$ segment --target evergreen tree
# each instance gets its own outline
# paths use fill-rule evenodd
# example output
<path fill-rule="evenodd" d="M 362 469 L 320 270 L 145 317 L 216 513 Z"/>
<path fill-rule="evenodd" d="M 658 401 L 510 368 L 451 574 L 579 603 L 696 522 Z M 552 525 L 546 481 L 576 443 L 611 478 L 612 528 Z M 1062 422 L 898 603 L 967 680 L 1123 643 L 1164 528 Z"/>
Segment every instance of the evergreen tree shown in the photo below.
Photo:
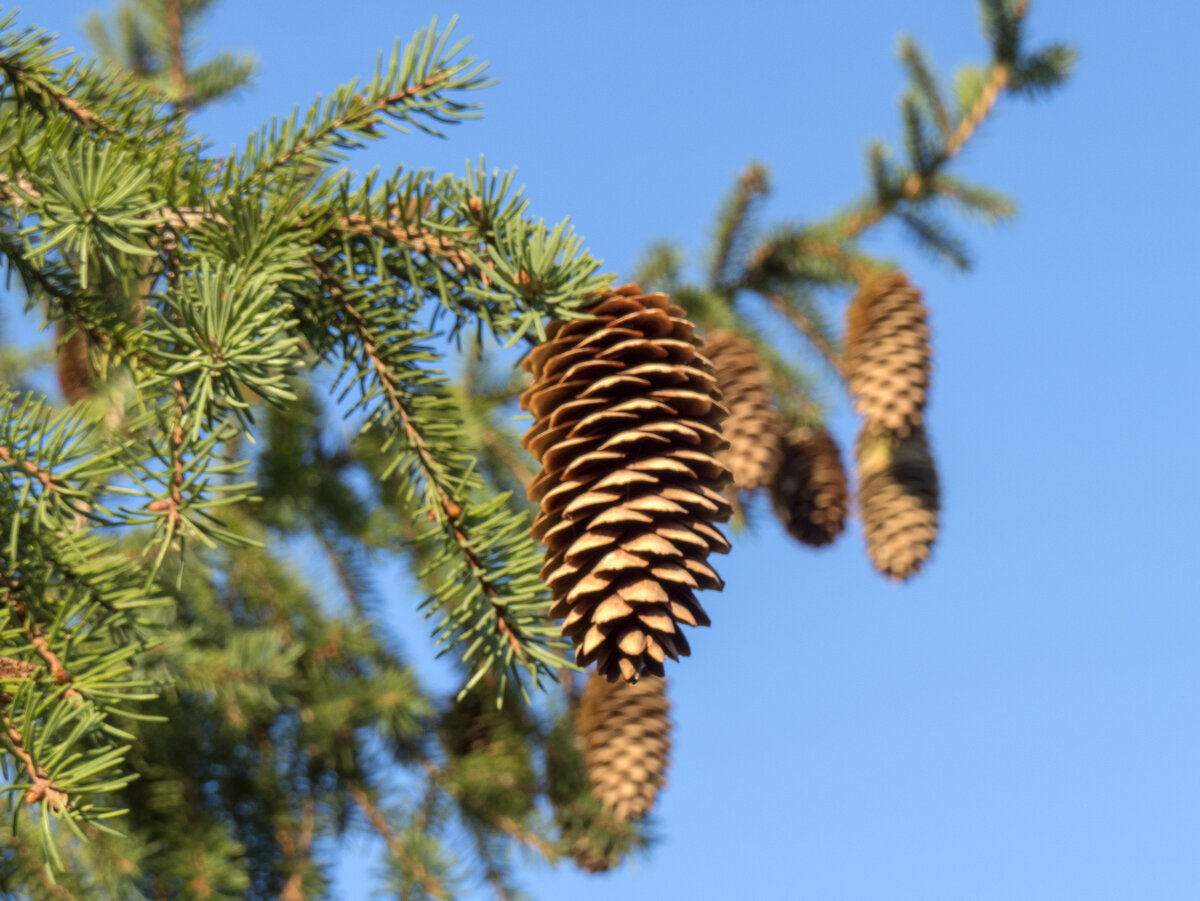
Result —
<path fill-rule="evenodd" d="M 447 898 L 480 877 L 511 898 L 516 848 L 602 870 L 645 843 L 642 819 L 661 780 L 668 738 L 660 681 L 645 714 L 622 723 L 621 774 L 654 771 L 623 788 L 594 736 L 614 729 L 590 702 L 580 736 L 581 681 L 571 675 L 525 493 L 548 496 L 571 480 L 550 466 L 541 476 L 505 420 L 527 380 L 491 347 L 550 341 L 535 368 L 599 356 L 586 347 L 619 343 L 635 318 L 634 359 L 672 353 L 693 360 L 691 325 L 676 306 L 618 289 L 567 225 L 546 226 L 508 175 L 473 165 L 461 176 L 402 170 L 356 176 L 340 167 L 350 152 L 393 128 L 431 133 L 478 115 L 477 92 L 488 85 L 483 66 L 434 21 L 373 73 L 250 137 L 242 151 L 215 158 L 189 124 L 188 113 L 247 84 L 254 63 L 227 54 L 193 65 L 188 54 L 207 0 L 137 0 L 120 6 L 112 29 L 95 19 L 88 28 L 106 62 L 65 61 L 51 37 L 8 16 L 0 20 L 0 253 L 28 308 L 54 333 L 54 349 L 5 347 L 0 357 L 0 742 L 14 824 L 0 862 L 0 886 L 12 898 L 326 897 L 332 844 L 353 824 L 367 824 L 388 846 L 388 888 L 402 898 Z M 1004 198 L 951 176 L 948 166 L 1003 93 L 1034 95 L 1062 81 L 1072 57 L 1062 46 L 1030 52 L 1022 44 L 1023 2 L 982 3 L 993 61 L 959 74 L 956 103 L 946 101 L 915 44 L 902 47 L 913 86 L 904 101 L 908 163 L 871 149 L 871 194 L 829 219 L 750 237 L 750 211 L 767 190 L 764 170 L 748 169 L 722 209 L 705 286 L 680 284 L 678 254 L 661 248 L 648 257 L 641 282 L 665 285 L 698 326 L 746 340 L 762 371 L 750 409 L 778 408 L 776 467 L 821 442 L 795 436 L 821 422 L 803 369 L 763 339 L 741 307 L 752 296 L 787 316 L 838 375 L 847 364 L 812 295 L 870 283 L 895 267 L 866 254 L 859 239 L 876 224 L 895 218 L 937 254 L 964 266 L 962 246 L 934 215 L 945 201 L 1000 219 L 1012 212 Z M 461 662 L 462 691 L 435 698 L 378 621 L 372 568 L 399 555 L 416 575 L 438 647 Z M 783 502 L 789 516 L 843 506 L 825 462 L 812 492 L 793 476 Z M 715 507 L 696 471 L 675 483 L 655 469 L 650 497 Z M 293 547 L 322 549 L 341 593 L 325 599 L 295 564 Z M 710 549 L 725 540 L 709 525 L 662 525 L 637 540 L 658 550 L 704 533 Z M 721 437 L 703 392 L 675 392 L 694 434 Z M 621 403 L 647 403 L 630 362 L 604 416 L 622 418 Z M 659 375 L 697 387 L 720 379 L 699 361 Z M 872 448 L 903 439 L 894 425 L 867 424 Z M 40 391 L 39 371 L 53 362 L 59 391 Z M 681 566 L 653 564 L 656 578 L 693 578 Z M 689 571 L 719 585 L 699 555 L 688 552 Z M 467 345 L 453 379 L 445 373 L 453 347 Z M 606 509 L 614 503 L 601 489 L 581 504 Z M 655 744 L 639 746 L 643 721 Z"/>

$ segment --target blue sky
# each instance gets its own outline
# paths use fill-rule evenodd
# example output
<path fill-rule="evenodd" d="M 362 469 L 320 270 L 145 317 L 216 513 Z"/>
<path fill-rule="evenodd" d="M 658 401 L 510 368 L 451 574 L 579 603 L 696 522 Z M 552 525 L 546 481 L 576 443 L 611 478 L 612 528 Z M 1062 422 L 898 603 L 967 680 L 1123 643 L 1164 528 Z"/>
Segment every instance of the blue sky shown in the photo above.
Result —
<path fill-rule="evenodd" d="M 693 656 L 671 671 L 677 747 L 657 823 L 662 840 L 651 857 L 603 878 L 530 864 L 524 882 L 537 899 L 987 899 L 1190 899 L 1200 896 L 1200 611 L 1195 548 L 1200 489 L 1196 466 L 1199 308 L 1191 267 L 1200 244 L 1196 158 L 1200 135 L 1193 57 L 1200 3 L 1034 0 L 1030 37 L 1073 42 L 1083 56 L 1070 86 L 1041 104 L 1006 102 L 964 154 L 959 172 L 1010 192 L 1021 205 L 1017 222 L 996 231 L 966 227 L 977 264 L 967 276 L 940 267 L 887 228 L 870 245 L 903 261 L 932 309 L 937 369 L 928 421 L 944 484 L 943 530 L 932 565 L 908 586 L 888 585 L 870 570 L 856 524 L 831 551 L 813 552 L 792 544 L 768 516 L 720 567 L 728 589 L 705 600 L 715 624 L 692 637 Z M 210 46 L 254 50 L 263 69 L 254 89 L 196 120 L 220 148 L 239 141 L 263 121 L 371 69 L 376 51 L 453 12 L 500 84 L 485 93 L 486 118 L 453 130 L 448 140 L 398 136 L 360 155 L 356 167 L 408 165 L 460 172 L 483 152 L 491 166 L 517 167 L 537 213 L 555 220 L 569 215 L 607 270 L 627 274 L 647 241 L 672 236 L 699 258 L 720 195 L 751 158 L 770 166 L 775 187 L 763 221 L 821 217 L 861 191 L 866 140 L 898 137 L 896 38 L 914 32 L 944 71 L 985 54 L 973 2 L 568 3 L 224 2 L 207 29 Z M 83 46 L 77 27 L 90 1 L 37 0 L 21 16 Z M 360 844 L 339 877 L 344 898 L 362 896 L 375 849 Z M 412 598 L 396 595 L 392 616 L 415 651 L 426 633 L 411 614 Z M 843 405 L 832 422 L 845 448 L 855 427 Z"/>

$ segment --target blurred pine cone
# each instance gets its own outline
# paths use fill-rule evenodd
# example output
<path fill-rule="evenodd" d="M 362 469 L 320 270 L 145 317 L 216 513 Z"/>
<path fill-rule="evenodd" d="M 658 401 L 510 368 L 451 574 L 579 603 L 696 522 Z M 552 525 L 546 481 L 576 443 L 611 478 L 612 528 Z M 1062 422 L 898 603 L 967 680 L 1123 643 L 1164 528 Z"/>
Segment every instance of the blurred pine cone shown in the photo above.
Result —
<path fill-rule="evenodd" d="M 823 426 L 792 428 L 784 442 L 783 460 L 772 487 L 772 502 L 777 515 L 789 533 L 802 543 L 818 547 L 831 543 L 844 529 L 848 508 L 848 493 L 847 478 L 838 447 L 831 435 Z"/>
<path fill-rule="evenodd" d="M 563 631 L 575 643 L 577 664 L 596 663 L 598 672 L 610 679 L 636 680 L 643 672 L 662 675 L 664 659 L 690 653 L 679 624 L 708 625 L 710 620 L 694 596 L 695 589 L 724 587 L 721 579 L 705 560 L 711 552 L 727 552 L 728 544 L 714 524 L 731 516 L 730 503 L 719 493 L 729 474 L 713 455 L 726 446 L 719 430 L 727 411 L 718 400 L 711 363 L 699 353 L 693 326 L 664 294 L 643 294 L 635 284 L 598 295 L 587 309 L 594 319 L 551 322 L 546 342 L 531 352 L 523 364 L 535 381 L 521 397 L 522 408 L 532 411 L 536 421 L 521 441 L 543 465 L 527 494 L 542 506 L 531 532 L 548 547 L 542 574 L 555 601 L 549 615 L 564 618 Z"/>
<path fill-rule="evenodd" d="M 869 427 L 902 436 L 922 424 L 929 386 L 931 367 L 930 335 L 920 291 L 909 284 L 904 274 L 893 272 L 875 278 L 864 284 L 848 309 L 845 342 L 844 371 L 856 410 L 866 418 Z"/>
<path fill-rule="evenodd" d="M 95 393 L 90 365 L 87 336 L 79 325 L 71 326 L 61 320 L 57 326 L 58 345 L 56 360 L 56 372 L 61 392 L 67 403 L 74 404 L 90 399 Z M 64 341 L 64 336 L 69 329 L 70 334 Z"/>
<path fill-rule="evenodd" d="M 924 428 L 916 427 L 903 439 L 864 428 L 860 434 L 856 449 L 859 484 L 859 501 L 869 555 L 879 572 L 895 580 L 906 580 L 917 572 L 928 558 L 938 532 L 939 482 Z"/>
<path fill-rule="evenodd" d="M 621 823 L 643 818 L 652 807 L 659 790 L 664 784 L 670 746 L 670 724 L 664 679 L 648 676 L 635 683 L 612 683 L 594 674 L 586 687 L 578 713 L 578 725 L 585 763 L 594 794 L 605 812 Z"/>
<path fill-rule="evenodd" d="M 730 412 L 722 429 L 731 446 L 717 456 L 729 469 L 734 487 L 740 491 L 750 491 L 770 483 L 779 467 L 782 455 L 783 422 L 772 401 L 768 380 L 753 344 L 743 336 L 729 331 L 716 331 L 711 334 L 703 350 L 714 366 L 718 387 Z"/>

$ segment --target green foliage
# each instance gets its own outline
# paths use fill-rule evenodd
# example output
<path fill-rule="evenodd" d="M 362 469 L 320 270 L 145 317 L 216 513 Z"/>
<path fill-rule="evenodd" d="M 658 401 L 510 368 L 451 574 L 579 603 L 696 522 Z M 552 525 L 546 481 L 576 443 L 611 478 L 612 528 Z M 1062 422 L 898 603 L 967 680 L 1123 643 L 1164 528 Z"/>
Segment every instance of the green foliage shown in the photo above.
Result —
<path fill-rule="evenodd" d="M 27 308 L 58 336 L 55 350 L 0 348 L 0 739 L 13 831 L 0 859 L 0 888 L 19 898 L 327 898 L 330 849 L 350 828 L 367 825 L 387 844 L 386 886 L 401 897 L 448 899 L 480 877 L 511 898 L 515 849 L 607 868 L 646 843 L 647 826 L 609 822 L 592 795 L 575 745 L 573 706 L 537 691 L 564 671 L 524 492 L 532 468 L 514 433 L 515 346 L 543 338 L 548 319 L 577 317 L 585 296 L 612 283 L 568 224 L 540 220 L 511 173 L 489 171 L 481 159 L 459 175 L 401 168 L 358 175 L 344 166 L 355 150 L 393 131 L 434 135 L 479 115 L 486 67 L 436 21 L 381 59 L 372 74 L 262 127 L 228 155 L 213 156 L 187 115 L 250 83 L 253 60 L 225 52 L 193 63 L 194 33 L 211 0 L 124 0 L 108 26 L 93 18 L 87 27 L 107 64 L 66 59 L 46 33 L 0 17 L 0 255 Z M 765 167 L 750 166 L 720 205 L 703 285 L 684 284 L 682 251 L 665 243 L 650 249 L 638 277 L 673 294 L 705 328 L 737 328 L 755 343 L 788 421 L 819 421 L 813 377 L 772 335 L 770 316 L 787 318 L 830 372 L 839 373 L 840 345 L 825 300 L 884 265 L 860 243 L 868 228 L 894 218 L 949 261 L 965 266 L 965 251 L 937 214 L 947 205 L 995 222 L 1013 214 L 1004 196 L 952 176 L 947 167 L 1003 89 L 1031 96 L 1061 83 L 1074 58 L 1061 44 L 1026 53 L 1020 41 L 1023 4 L 984 3 L 993 61 L 958 78 L 953 103 L 913 42 L 900 49 L 911 82 L 902 103 L 906 160 L 873 145 L 868 195 L 824 220 L 756 229 L 757 209 L 770 189 Z M 451 699 L 435 698 L 377 618 L 381 566 L 405 570 L 438 647 L 460 679 Z M 73 406 L 43 392 L 47 363 L 73 367 L 84 399 Z"/>
<path fill-rule="evenodd" d="M 185 108 L 194 108 L 229 95 L 250 82 L 255 70 L 255 62 L 251 56 L 220 53 L 210 60 L 194 66 L 187 63 L 188 37 L 202 23 L 214 0 L 176 0 L 166 3 L 149 0 L 123 0 L 114 9 L 112 29 L 99 14 L 92 13 L 84 23 L 84 30 L 102 57 L 134 75 L 139 81 L 176 105 Z"/>

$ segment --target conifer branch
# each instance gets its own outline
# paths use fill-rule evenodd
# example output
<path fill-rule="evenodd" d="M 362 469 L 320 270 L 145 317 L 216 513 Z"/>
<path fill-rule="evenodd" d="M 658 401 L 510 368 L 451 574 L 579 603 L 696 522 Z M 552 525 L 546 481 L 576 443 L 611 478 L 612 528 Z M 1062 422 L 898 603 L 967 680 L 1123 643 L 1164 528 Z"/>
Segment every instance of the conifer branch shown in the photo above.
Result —
<path fill-rule="evenodd" d="M 324 529 L 315 529 L 315 535 L 325 551 L 342 591 L 353 610 L 360 615 L 364 615 L 366 608 L 363 599 L 355 585 L 343 553 L 336 546 Z"/>
<path fill-rule="evenodd" d="M 31 844 L 24 836 L 14 833 L 8 838 L 7 846 L 11 848 L 27 873 L 34 874 L 39 888 L 49 897 L 63 901 L 77 901 L 77 897 L 60 882 L 56 881 L 51 878 L 43 861 L 30 852 Z"/>
<path fill-rule="evenodd" d="M 481 443 L 502 462 L 517 479 L 523 487 L 527 488 L 534 478 L 534 473 L 523 459 L 518 456 L 508 442 L 493 428 L 485 425 L 480 432 Z"/>
<path fill-rule="evenodd" d="M 6 705 L 0 710 L 0 724 L 3 728 L 3 736 L 9 747 L 9 751 L 18 759 L 32 783 L 22 798 L 26 804 L 33 804 L 45 800 L 52 812 L 59 813 L 71 811 L 71 802 L 67 793 L 54 783 L 44 769 L 37 764 L 32 754 L 25 746 L 23 737 L 10 717 Z"/>
<path fill-rule="evenodd" d="M 762 295 L 773 309 L 788 320 L 794 327 L 804 335 L 834 373 L 840 378 L 844 378 L 840 350 L 834 346 L 829 337 L 803 310 L 780 294 L 766 290 Z"/>
<path fill-rule="evenodd" d="M 360 214 L 352 214 L 343 218 L 339 223 L 340 229 L 351 234 L 366 235 L 383 238 L 402 247 L 437 258 L 447 260 L 460 276 L 477 267 L 469 253 L 449 238 L 417 224 L 407 224 L 401 219 L 398 206 L 392 209 L 392 218 L 386 221 L 371 220 Z M 486 287 L 488 283 L 488 273 L 494 271 L 491 265 L 487 263 L 486 249 L 481 248 L 475 251 L 486 264 L 477 275 Z M 469 239 L 472 232 L 467 232 L 463 238 Z"/>
<path fill-rule="evenodd" d="M 368 326 L 367 322 L 347 297 L 339 281 L 319 262 L 313 261 L 339 306 L 382 391 L 391 414 L 397 418 L 406 443 L 413 453 L 428 488 L 433 507 L 430 513 L 453 542 L 467 566 L 466 572 L 475 582 L 489 603 L 496 629 L 506 641 L 512 653 L 522 662 L 531 662 L 526 647 L 527 639 L 513 621 L 503 603 L 501 594 L 490 579 L 484 564 L 463 524 L 458 521 L 464 512 L 464 504 L 456 500 L 442 476 L 442 471 L 411 411 L 402 398 L 401 386 L 379 351 L 375 333 Z"/>
<path fill-rule="evenodd" d="M 86 106 L 70 93 L 54 86 L 49 79 L 34 70 L 23 67 L 19 62 L 10 56 L 0 54 L 0 71 L 14 87 L 26 89 L 39 95 L 52 106 L 65 113 L 79 124 L 92 131 L 98 131 L 111 136 L 124 136 L 124 132 L 97 112 Z"/>
<path fill-rule="evenodd" d="M 725 289 L 730 281 L 730 256 L 742 237 L 753 201 L 767 192 L 766 169 L 760 165 L 750 165 L 739 174 L 736 185 L 722 205 L 718 218 L 717 230 L 708 279 L 708 289 L 719 292 Z"/>
<path fill-rule="evenodd" d="M 166 27 L 169 55 L 168 66 L 175 102 L 180 108 L 186 110 L 192 108 L 192 92 L 186 73 L 181 0 L 163 0 L 164 23 Z"/>
<path fill-rule="evenodd" d="M 521 825 L 509 816 L 484 809 L 475 804 L 469 793 L 449 779 L 445 771 L 435 762 L 426 758 L 422 760 L 422 764 L 430 779 L 458 800 L 480 819 L 542 855 L 546 860 L 553 862 L 557 860 L 558 853 L 551 843 Z"/>
<path fill-rule="evenodd" d="M 399 839 L 386 817 L 373 800 L 361 782 L 353 781 L 349 785 L 349 792 L 378 835 L 383 839 L 391 855 L 406 869 L 431 897 L 445 901 L 450 897 L 445 888 L 428 870 L 420 860 L 416 859 Z"/>
<path fill-rule="evenodd" d="M 278 830 L 276 838 L 284 852 L 284 856 L 295 868 L 279 894 L 279 901 L 304 901 L 303 882 L 305 874 L 311 866 L 311 852 L 315 836 L 315 800 L 310 793 L 302 801 L 300 833 L 294 841 L 291 833 L 284 829 Z"/>
<path fill-rule="evenodd" d="M 941 149 L 929 162 L 927 170 L 915 169 L 908 174 L 895 194 L 876 198 L 863 208 L 842 218 L 835 226 L 834 241 L 841 243 L 855 239 L 870 227 L 881 221 L 901 203 L 918 198 L 927 192 L 930 182 L 946 164 L 955 158 L 992 112 L 1009 82 L 1012 65 L 1011 60 L 996 57 L 990 65 L 983 89 L 971 108 L 964 113 Z M 1028 2 L 1018 0 L 1013 7 L 1013 27 L 1018 29 L 1028 9 Z"/>

